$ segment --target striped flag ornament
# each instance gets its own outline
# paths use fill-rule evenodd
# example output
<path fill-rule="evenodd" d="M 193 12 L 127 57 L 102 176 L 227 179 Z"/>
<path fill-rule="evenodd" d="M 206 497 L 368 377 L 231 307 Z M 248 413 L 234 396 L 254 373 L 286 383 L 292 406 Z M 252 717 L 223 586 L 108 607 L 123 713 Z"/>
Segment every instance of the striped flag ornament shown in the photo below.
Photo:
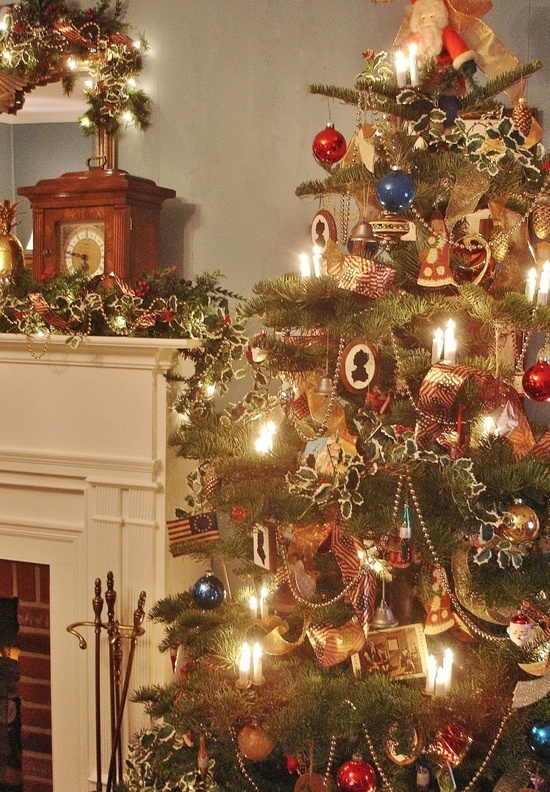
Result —
<path fill-rule="evenodd" d="M 219 539 L 219 532 L 216 512 L 211 511 L 172 520 L 167 522 L 167 527 L 170 544 L 170 550 L 173 557 L 184 555 L 173 548 L 178 544 L 184 542 L 197 540 L 204 541 L 210 541 Z"/>

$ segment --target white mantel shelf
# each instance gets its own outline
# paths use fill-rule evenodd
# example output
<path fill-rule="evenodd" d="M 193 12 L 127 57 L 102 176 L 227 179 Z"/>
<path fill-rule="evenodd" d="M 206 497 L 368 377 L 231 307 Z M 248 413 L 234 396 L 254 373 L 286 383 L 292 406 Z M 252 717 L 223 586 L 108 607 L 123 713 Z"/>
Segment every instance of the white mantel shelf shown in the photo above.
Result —
<path fill-rule="evenodd" d="M 67 345 L 67 337 L 51 335 L 45 348 L 45 338 L 28 339 L 22 335 L 0 334 L 0 558 L 50 565 L 50 599 L 53 763 L 54 792 L 87 792 L 94 789 L 95 757 L 93 710 L 93 651 L 81 651 L 75 638 L 65 631 L 69 623 L 93 619 L 92 603 L 94 580 L 100 576 L 105 590 L 106 572 L 113 571 L 118 600 L 116 617 L 129 623 L 141 589 L 147 591 L 146 610 L 168 593 L 171 560 L 168 553 L 165 523 L 183 499 L 184 464 L 167 443 L 173 404 L 181 385 L 168 381 L 165 374 L 178 360 L 178 373 L 190 374 L 191 362 L 182 360 L 177 350 L 200 347 L 200 340 L 85 337 L 75 350 Z M 148 622 L 145 635 L 139 642 L 130 689 L 164 680 L 167 660 L 157 649 L 161 634 Z M 125 738 L 145 724 L 141 707 L 129 704 Z M 108 689 L 105 684 L 104 710 L 107 714 Z M 106 738 L 103 753 L 108 754 Z"/>

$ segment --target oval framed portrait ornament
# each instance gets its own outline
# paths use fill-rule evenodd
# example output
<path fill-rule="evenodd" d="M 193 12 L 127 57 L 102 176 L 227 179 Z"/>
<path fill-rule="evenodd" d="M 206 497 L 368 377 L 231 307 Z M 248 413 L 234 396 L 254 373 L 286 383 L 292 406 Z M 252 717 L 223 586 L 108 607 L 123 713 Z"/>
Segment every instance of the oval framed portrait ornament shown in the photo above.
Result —
<path fill-rule="evenodd" d="M 346 389 L 352 393 L 358 394 L 365 391 L 375 382 L 379 372 L 379 362 L 377 350 L 373 344 L 362 338 L 355 338 L 343 350 L 340 367 L 340 378 Z"/>

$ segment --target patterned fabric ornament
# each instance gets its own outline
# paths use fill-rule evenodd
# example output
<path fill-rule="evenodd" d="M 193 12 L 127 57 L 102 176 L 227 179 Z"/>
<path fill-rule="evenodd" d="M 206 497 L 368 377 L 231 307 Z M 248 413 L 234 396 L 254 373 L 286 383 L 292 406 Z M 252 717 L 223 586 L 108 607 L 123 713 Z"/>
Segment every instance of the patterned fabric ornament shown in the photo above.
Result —
<path fill-rule="evenodd" d="M 333 532 L 332 549 L 341 571 L 344 586 L 348 585 L 357 575 L 360 570 L 360 553 L 364 552 L 363 545 L 357 537 L 342 534 L 338 529 Z M 360 622 L 367 632 L 367 626 L 373 614 L 376 596 L 376 579 L 374 573 L 369 568 L 365 568 L 365 572 L 357 583 L 351 587 L 346 596 L 347 601 L 352 605 Z"/>
<path fill-rule="evenodd" d="M 490 402 L 497 389 L 497 381 L 492 374 L 467 366 L 456 366 L 440 363 L 432 366 L 421 384 L 417 405 L 418 413 L 416 429 L 416 440 L 419 446 L 424 449 L 434 442 L 438 442 L 450 426 L 456 425 L 457 402 L 460 389 L 469 380 L 479 388 L 485 401 Z M 510 427 L 507 436 L 514 448 L 516 458 L 520 458 L 530 451 L 535 444 L 535 439 L 526 416 L 518 394 L 512 387 L 500 381 L 499 396 L 501 401 L 508 401 L 513 407 L 515 415 L 514 427 Z"/>
<path fill-rule="evenodd" d="M 170 549 L 171 553 L 174 558 L 184 554 L 176 550 L 174 546 L 180 543 L 190 541 L 211 541 L 220 539 L 216 512 L 211 511 L 193 515 L 191 515 L 173 520 L 167 522 L 167 528 L 170 544 Z"/>
<path fill-rule="evenodd" d="M 361 651 L 365 644 L 365 637 L 364 632 L 357 618 L 353 617 L 345 624 L 337 627 L 329 622 L 309 627 L 307 635 L 317 659 L 322 667 L 330 667 L 344 662 L 354 654 Z"/>
<path fill-rule="evenodd" d="M 339 287 L 367 296 L 373 299 L 384 296 L 390 289 L 396 272 L 392 267 L 358 256 L 349 255 L 344 257 L 344 267 L 339 279 Z"/>
<path fill-rule="evenodd" d="M 419 253 L 421 265 L 417 281 L 418 285 L 428 288 L 439 288 L 450 285 L 456 285 L 450 267 L 450 247 L 446 223 L 440 211 L 436 210 L 432 215 L 429 224 L 429 232 L 427 240 L 427 247 Z"/>

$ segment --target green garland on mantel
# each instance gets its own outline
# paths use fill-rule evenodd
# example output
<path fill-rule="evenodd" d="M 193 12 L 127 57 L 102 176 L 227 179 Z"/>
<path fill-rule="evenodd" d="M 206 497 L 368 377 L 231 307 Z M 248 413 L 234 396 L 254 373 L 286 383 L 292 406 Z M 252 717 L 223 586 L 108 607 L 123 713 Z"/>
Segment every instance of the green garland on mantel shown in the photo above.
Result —
<path fill-rule="evenodd" d="M 143 68 L 142 56 L 148 47 L 143 37 L 133 38 L 127 34 L 127 25 L 122 21 L 123 0 L 116 0 L 112 9 L 110 0 L 100 0 L 93 6 L 86 9 L 58 0 L 22 0 L 18 3 L 0 5 L 0 71 L 14 76 L 15 102 L 6 112 L 16 113 L 24 104 L 24 94 L 38 86 L 53 82 L 61 82 L 67 95 L 73 90 L 78 71 L 88 73 L 91 78 L 84 92 L 89 108 L 79 120 L 85 135 L 101 131 L 114 135 L 128 122 L 143 130 L 149 126 L 151 110 L 149 97 L 135 85 L 135 79 Z"/>
<path fill-rule="evenodd" d="M 195 362 L 195 372 L 191 384 L 198 398 L 200 389 L 214 383 L 219 391 L 224 390 L 226 372 L 231 370 L 231 361 L 241 359 L 248 343 L 243 324 L 233 320 L 229 310 L 231 301 L 239 300 L 239 296 L 221 287 L 219 272 L 199 274 L 194 282 L 180 278 L 177 267 L 144 273 L 133 286 L 112 274 L 96 276 L 90 279 L 84 271 L 43 274 L 39 280 L 33 278 L 30 272 L 22 267 L 16 267 L 11 277 L 0 288 L 0 333 L 23 334 L 29 338 L 48 337 L 53 334 L 66 336 L 69 346 L 77 347 L 85 336 L 114 336 L 136 338 L 181 339 L 201 339 L 200 349 L 185 350 L 185 355 Z"/>

